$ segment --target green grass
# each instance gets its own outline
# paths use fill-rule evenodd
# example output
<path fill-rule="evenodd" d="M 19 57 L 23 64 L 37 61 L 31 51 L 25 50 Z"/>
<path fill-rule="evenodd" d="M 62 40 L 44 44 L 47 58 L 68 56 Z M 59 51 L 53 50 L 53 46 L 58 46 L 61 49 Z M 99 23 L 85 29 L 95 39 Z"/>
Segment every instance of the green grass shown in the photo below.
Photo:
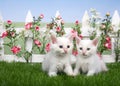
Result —
<path fill-rule="evenodd" d="M 13 22 L 13 26 L 15 26 L 15 28 L 24 28 L 25 24 L 25 22 Z M 65 23 L 65 25 L 63 25 L 67 28 L 70 28 L 74 26 L 74 23 Z M 39 27 L 44 27 L 51 22 L 41 22 L 41 26 Z M 6 25 L 6 22 L 3 24 Z"/>
<path fill-rule="evenodd" d="M 73 77 L 67 76 L 64 74 L 60 74 L 56 77 L 50 77 L 45 73 L 41 70 L 41 64 L 35 63 L 31 64 L 33 63 L 25 64 L 27 63 L 12 63 L 0 62 L 0 86 L 119 86 L 120 84 L 119 79 L 120 81 L 120 63 L 116 63 L 110 64 L 107 65 L 109 69 L 109 71 L 105 73 L 100 73 L 100 74 L 88 77 L 84 75 L 80 75 L 76 77 Z"/>

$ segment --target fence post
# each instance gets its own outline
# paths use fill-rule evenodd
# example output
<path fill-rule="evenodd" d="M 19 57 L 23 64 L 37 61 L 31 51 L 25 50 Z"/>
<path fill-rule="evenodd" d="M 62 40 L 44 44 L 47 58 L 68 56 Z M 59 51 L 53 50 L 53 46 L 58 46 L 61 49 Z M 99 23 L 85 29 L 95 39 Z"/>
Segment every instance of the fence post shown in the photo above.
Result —
<path fill-rule="evenodd" d="M 1 37 L 4 30 L 3 26 L 4 24 L 4 23 L 1 13 L 0 14 L 0 60 L 2 60 L 4 55 L 4 44 L 3 46 L 4 41 Z"/>
<path fill-rule="evenodd" d="M 89 36 L 89 32 L 87 32 L 91 29 L 90 26 L 90 18 L 87 11 L 85 11 L 85 12 L 82 19 L 82 29 L 81 27 L 82 35 L 85 36 Z"/>
<path fill-rule="evenodd" d="M 33 34 L 31 30 L 25 30 L 25 50 L 30 53 L 32 52 L 33 41 L 33 37 L 32 39 L 33 35 Z M 33 17 L 30 10 L 29 10 L 26 16 L 25 25 L 29 23 L 33 22 Z M 29 61 L 32 62 L 32 57 L 33 56 L 29 57 Z"/>
<path fill-rule="evenodd" d="M 115 43 L 117 31 L 120 29 L 119 27 L 120 23 L 120 18 L 119 14 L 117 10 L 115 10 L 113 15 L 112 18 L 112 22 L 113 30 L 115 33 L 114 37 L 115 35 L 115 37 L 112 38 L 112 58 L 113 56 L 115 60 L 116 55 L 115 57 L 115 49 L 114 51 L 115 47 Z"/>

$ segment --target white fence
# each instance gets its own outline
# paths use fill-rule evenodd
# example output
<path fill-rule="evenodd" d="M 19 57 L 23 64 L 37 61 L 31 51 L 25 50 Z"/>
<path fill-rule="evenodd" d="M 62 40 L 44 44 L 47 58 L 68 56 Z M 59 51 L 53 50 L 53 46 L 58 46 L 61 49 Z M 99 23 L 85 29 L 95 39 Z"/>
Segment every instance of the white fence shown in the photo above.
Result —
<path fill-rule="evenodd" d="M 0 55 L 0 60 L 9 61 L 7 62 L 16 61 L 25 62 L 25 59 L 23 58 L 19 58 L 14 55 L 5 55 L 4 52 L 4 48 L 3 44 L 4 42 L 2 38 L 0 38 L 0 48 L 1 46 Z M 86 10 L 82 20 L 82 28 L 81 29 L 83 37 L 84 36 L 88 36 L 89 33 L 88 33 L 90 29 L 90 26 L 88 22 L 89 18 L 90 18 L 87 12 Z M 120 18 L 117 10 L 116 10 L 113 15 L 112 19 L 112 23 L 114 27 L 114 31 L 117 31 L 119 28 L 120 22 Z M 104 58 L 105 62 L 115 62 L 115 58 L 114 47 L 114 38 L 112 38 L 112 54 L 110 55 L 103 55 L 103 60 Z M 44 55 L 40 55 L 34 54 L 32 56 L 31 62 L 42 62 L 44 58 Z M 30 11 L 28 11 L 28 13 L 26 17 L 26 23 L 29 22 L 33 21 L 33 19 L 32 15 Z M 3 20 L 1 14 L 0 16 L 0 35 L 1 37 L 1 33 L 4 31 L 3 24 Z M 57 10 L 57 14 L 54 16 L 59 15 L 60 15 L 58 11 Z M 24 29 L 22 27 L 21 30 L 17 31 L 19 32 Z M 66 27 L 66 31 L 69 31 L 67 29 Z M 30 47 L 32 46 L 27 46 Z"/>

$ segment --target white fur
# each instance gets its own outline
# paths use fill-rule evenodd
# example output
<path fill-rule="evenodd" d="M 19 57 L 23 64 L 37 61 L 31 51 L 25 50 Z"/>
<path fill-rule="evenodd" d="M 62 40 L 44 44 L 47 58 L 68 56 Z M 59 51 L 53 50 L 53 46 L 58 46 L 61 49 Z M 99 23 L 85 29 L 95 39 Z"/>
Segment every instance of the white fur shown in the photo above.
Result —
<path fill-rule="evenodd" d="M 56 43 L 51 43 L 51 50 L 50 52 L 46 54 L 45 58 L 42 64 L 42 68 L 44 72 L 45 71 L 47 72 L 49 76 L 56 76 L 58 71 L 62 71 L 66 73 L 68 75 L 73 75 L 73 71 L 71 66 L 70 59 L 71 54 L 73 46 L 71 41 L 67 38 L 63 37 L 59 37 L 55 38 L 57 39 Z M 64 49 L 68 50 L 67 51 L 67 53 L 64 52 L 64 50 L 59 48 L 59 45 L 63 45 Z M 70 45 L 70 48 L 68 49 L 65 47 L 68 45 Z"/>
<path fill-rule="evenodd" d="M 80 72 L 81 70 L 83 73 L 87 73 L 87 76 L 90 76 L 98 73 L 102 71 L 107 71 L 107 68 L 103 60 L 101 60 L 103 59 L 99 57 L 96 53 L 97 45 L 95 45 L 93 44 L 94 40 L 93 41 L 89 40 L 82 40 L 77 44 L 78 54 L 77 59 L 76 66 L 74 70 L 74 75 L 78 75 Z M 80 51 L 80 47 L 82 47 L 83 51 L 81 50 Z M 91 49 L 87 51 L 87 48 L 89 48 Z M 85 55 L 83 55 L 83 53 L 84 51 Z"/>

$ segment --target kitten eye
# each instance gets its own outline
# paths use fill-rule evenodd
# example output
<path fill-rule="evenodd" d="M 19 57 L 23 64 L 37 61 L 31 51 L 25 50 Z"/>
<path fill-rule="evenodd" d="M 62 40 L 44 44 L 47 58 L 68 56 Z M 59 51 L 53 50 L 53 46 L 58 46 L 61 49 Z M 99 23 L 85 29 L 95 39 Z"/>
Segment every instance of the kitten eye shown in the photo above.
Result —
<path fill-rule="evenodd" d="M 87 50 L 90 50 L 90 48 L 87 48 Z"/>
<path fill-rule="evenodd" d="M 81 50 L 82 50 L 82 47 L 78 48 Z"/>
<path fill-rule="evenodd" d="M 67 48 L 70 48 L 70 45 L 68 45 Z"/>
<path fill-rule="evenodd" d="M 62 44 L 61 46 L 60 44 L 59 48 L 63 48 Z"/>

